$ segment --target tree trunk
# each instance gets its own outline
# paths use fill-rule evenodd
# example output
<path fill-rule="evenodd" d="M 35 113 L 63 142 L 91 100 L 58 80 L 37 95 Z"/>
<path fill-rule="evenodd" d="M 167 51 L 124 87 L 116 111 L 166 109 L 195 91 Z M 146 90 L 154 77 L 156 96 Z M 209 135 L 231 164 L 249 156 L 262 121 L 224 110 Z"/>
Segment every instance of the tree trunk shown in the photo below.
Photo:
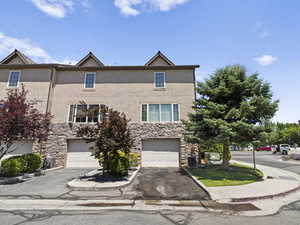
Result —
<path fill-rule="evenodd" d="M 229 145 L 230 144 L 226 143 L 224 144 L 223 145 L 223 167 L 226 169 L 228 169 L 229 163 L 229 156 L 228 158 L 229 154 Z"/>

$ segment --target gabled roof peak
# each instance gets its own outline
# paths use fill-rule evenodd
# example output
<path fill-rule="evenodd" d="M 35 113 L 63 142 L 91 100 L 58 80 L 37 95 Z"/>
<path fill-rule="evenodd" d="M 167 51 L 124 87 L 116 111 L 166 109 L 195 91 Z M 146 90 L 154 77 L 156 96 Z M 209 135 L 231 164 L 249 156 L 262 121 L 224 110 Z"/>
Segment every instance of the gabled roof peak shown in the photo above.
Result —
<path fill-rule="evenodd" d="M 160 51 L 159 51 L 155 54 L 157 55 L 155 55 L 144 65 L 147 66 L 151 66 L 154 62 L 160 58 L 161 59 L 168 65 L 170 66 L 174 66 L 175 64 L 170 60 Z"/>
<path fill-rule="evenodd" d="M 89 53 L 76 64 L 76 66 L 81 66 L 85 63 L 90 59 L 94 60 L 97 65 L 98 63 L 98 66 L 102 66 L 101 67 L 105 65 L 90 51 Z"/>
<path fill-rule="evenodd" d="M 16 57 L 18 57 L 24 65 L 25 64 L 35 64 L 35 62 L 25 55 L 18 50 L 16 48 L 14 51 L 2 60 L 1 59 L 0 64 L 7 64 L 13 59 Z"/>

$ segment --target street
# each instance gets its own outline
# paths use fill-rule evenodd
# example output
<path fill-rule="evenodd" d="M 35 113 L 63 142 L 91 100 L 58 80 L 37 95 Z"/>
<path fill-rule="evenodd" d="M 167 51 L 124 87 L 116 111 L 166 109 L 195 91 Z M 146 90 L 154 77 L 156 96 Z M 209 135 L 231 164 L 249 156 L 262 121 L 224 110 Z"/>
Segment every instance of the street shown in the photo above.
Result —
<path fill-rule="evenodd" d="M 282 155 L 272 154 L 272 152 L 264 152 L 260 151 L 262 152 L 255 152 L 256 159 L 256 163 L 259 164 L 263 165 L 282 169 L 290 171 L 296 173 L 300 174 L 300 162 L 282 161 L 280 160 Z M 252 151 L 232 151 L 231 153 L 233 161 L 234 160 L 243 161 L 249 163 L 253 163 L 253 155 Z"/>

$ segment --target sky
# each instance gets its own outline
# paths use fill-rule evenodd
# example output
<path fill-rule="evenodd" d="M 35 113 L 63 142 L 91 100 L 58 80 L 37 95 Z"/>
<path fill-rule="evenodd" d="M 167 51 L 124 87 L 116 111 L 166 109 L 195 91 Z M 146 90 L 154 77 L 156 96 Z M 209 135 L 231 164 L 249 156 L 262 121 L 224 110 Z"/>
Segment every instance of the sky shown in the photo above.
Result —
<path fill-rule="evenodd" d="M 274 94 L 274 99 L 280 99 L 279 109 L 273 121 L 288 122 L 297 122 L 300 118 L 300 78 L 299 74 L 300 68 L 300 0 L 143 0 L 7 0 L 1 1 L 0 26 L 0 58 L 3 58 L 16 48 L 37 62 L 42 63 L 63 63 L 74 64 L 91 51 L 106 65 L 142 65 L 159 50 L 171 59 L 177 65 L 188 65 L 199 64 L 201 68 L 197 69 L 197 80 L 202 81 L 217 69 L 227 65 L 240 64 L 246 67 L 249 74 L 258 72 L 261 78 L 270 83 Z"/>

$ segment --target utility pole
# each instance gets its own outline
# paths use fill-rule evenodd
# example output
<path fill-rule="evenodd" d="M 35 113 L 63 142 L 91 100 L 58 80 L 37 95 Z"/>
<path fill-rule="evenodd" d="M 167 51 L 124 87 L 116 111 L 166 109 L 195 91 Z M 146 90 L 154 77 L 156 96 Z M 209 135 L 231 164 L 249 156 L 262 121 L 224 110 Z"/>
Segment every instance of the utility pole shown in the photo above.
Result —
<path fill-rule="evenodd" d="M 253 159 L 254 169 L 256 169 L 256 165 L 255 152 L 255 147 L 253 145 Z"/>

